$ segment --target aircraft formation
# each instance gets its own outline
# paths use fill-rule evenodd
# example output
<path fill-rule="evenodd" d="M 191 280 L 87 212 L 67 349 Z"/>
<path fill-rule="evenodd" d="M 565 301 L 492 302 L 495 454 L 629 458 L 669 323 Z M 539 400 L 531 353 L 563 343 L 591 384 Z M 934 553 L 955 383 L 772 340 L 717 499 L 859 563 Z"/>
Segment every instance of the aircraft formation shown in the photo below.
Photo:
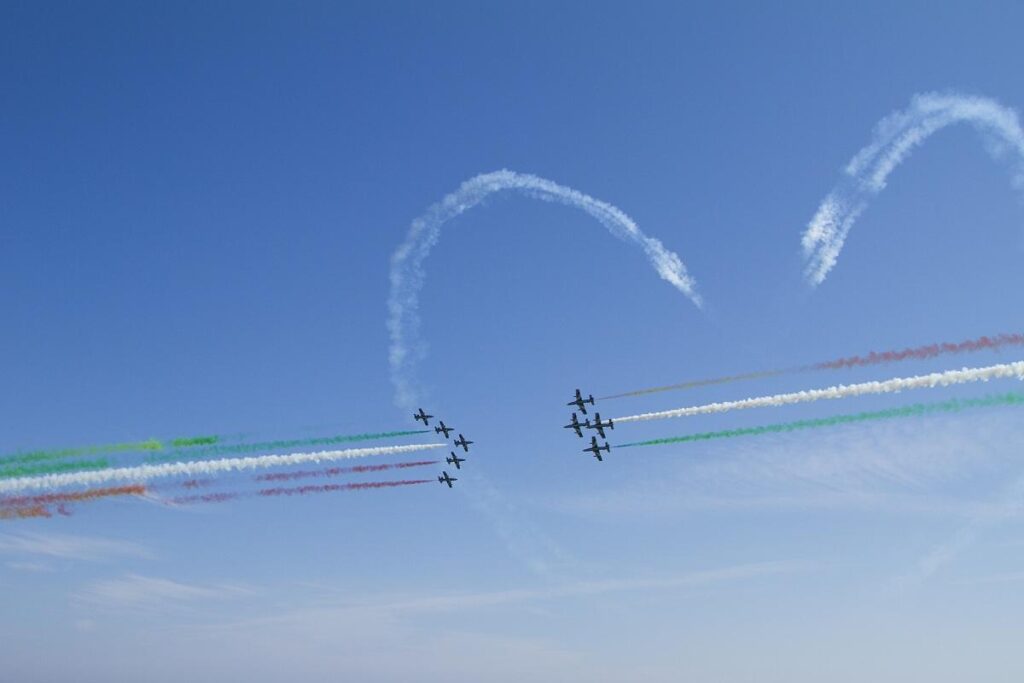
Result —
<path fill-rule="evenodd" d="M 602 420 L 600 413 L 595 411 L 593 421 L 587 416 L 584 421 L 580 423 L 577 412 L 572 411 L 570 422 L 562 428 L 572 429 L 579 438 L 584 438 L 583 429 L 595 430 L 602 439 L 607 439 L 605 429 L 614 429 L 613 419 Z M 575 391 L 575 398 L 565 405 L 576 407 L 583 415 L 587 415 L 587 405 L 595 406 L 595 399 L 591 393 L 586 399 L 578 387 Z M 601 452 L 610 453 L 611 446 L 606 442 L 602 445 L 598 444 L 597 436 L 591 435 L 591 446 L 582 450 L 586 452 L 590 452 L 598 461 L 604 461 Z"/>
<path fill-rule="evenodd" d="M 446 459 L 446 463 L 455 467 L 456 470 L 460 470 L 462 464 L 468 458 L 458 456 L 456 451 L 460 446 L 465 453 L 469 453 L 469 446 L 475 442 L 466 439 L 462 433 L 458 433 L 458 437 L 453 442 L 455 449 L 450 451 L 450 455 Z M 448 426 L 440 419 L 434 429 L 436 434 L 443 435 L 446 440 L 450 439 L 450 434 L 456 430 Z M 431 419 L 436 416 L 425 413 L 422 407 L 413 416 L 415 421 L 420 421 L 429 428 Z M 438 482 L 453 489 L 453 482 L 457 481 L 457 477 L 453 477 L 444 469 L 442 474 L 437 477 Z"/>

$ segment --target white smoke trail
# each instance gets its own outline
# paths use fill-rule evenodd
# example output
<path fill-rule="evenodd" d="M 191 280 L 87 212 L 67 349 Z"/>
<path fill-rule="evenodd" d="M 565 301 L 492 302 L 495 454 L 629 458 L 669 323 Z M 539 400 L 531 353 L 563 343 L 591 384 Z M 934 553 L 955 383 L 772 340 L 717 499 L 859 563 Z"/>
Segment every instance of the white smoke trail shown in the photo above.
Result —
<path fill-rule="evenodd" d="M 445 443 L 429 443 L 408 445 L 352 449 L 232 458 L 204 461 L 177 462 L 161 464 L 151 464 L 91 471 L 60 473 L 0 480 L 0 493 L 4 493 L 28 490 L 51 489 L 67 486 L 92 486 L 114 481 L 144 481 L 156 478 L 176 476 L 209 475 L 242 470 L 325 462 L 379 455 L 406 453 L 446 447 Z"/>
<path fill-rule="evenodd" d="M 803 235 L 802 244 L 806 262 L 805 275 L 813 286 L 819 285 L 834 266 L 850 229 L 873 197 L 884 189 L 889 175 L 913 150 L 936 132 L 954 123 L 968 122 L 985 136 L 995 157 L 1008 152 L 1015 157 L 1013 186 L 1024 192 L 1024 133 L 1015 111 L 990 98 L 952 94 L 927 93 L 914 96 L 908 109 L 888 115 L 875 128 L 873 141 L 857 153 L 845 168 L 843 180 L 825 197 Z"/>
<path fill-rule="evenodd" d="M 866 395 L 901 392 L 905 390 L 946 386 L 1004 378 L 1015 378 L 1024 381 L 1024 360 L 1012 363 L 976 368 L 969 368 L 925 375 L 847 385 L 840 385 L 826 388 L 687 407 L 678 409 L 613 418 L 614 422 L 629 422 L 673 418 L 724 412 L 748 408 L 771 407 L 829 399 L 845 398 Z"/>
<path fill-rule="evenodd" d="M 700 307 L 702 303 L 694 282 L 678 255 L 668 249 L 658 240 L 644 235 L 634 221 L 617 207 L 573 189 L 533 175 L 501 170 L 471 178 L 412 222 L 408 235 L 391 257 L 388 327 L 390 336 L 389 361 L 397 406 L 411 410 L 418 402 L 418 390 L 412 376 L 415 364 L 424 356 L 423 346 L 418 337 L 419 328 L 418 303 L 425 276 L 423 262 L 439 239 L 442 226 L 451 219 L 478 205 L 491 194 L 507 190 L 519 191 L 535 199 L 564 204 L 584 211 L 601 223 L 615 236 L 640 246 L 659 275 Z"/>

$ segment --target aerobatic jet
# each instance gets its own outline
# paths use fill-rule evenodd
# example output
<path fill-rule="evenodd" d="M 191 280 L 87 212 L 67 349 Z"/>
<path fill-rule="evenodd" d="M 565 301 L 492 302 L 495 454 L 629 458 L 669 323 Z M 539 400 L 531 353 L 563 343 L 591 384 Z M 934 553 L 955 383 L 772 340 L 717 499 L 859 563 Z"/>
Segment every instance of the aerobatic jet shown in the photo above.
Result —
<path fill-rule="evenodd" d="M 575 405 L 583 414 L 587 413 L 585 405 L 588 403 L 594 406 L 594 398 L 592 394 L 586 399 L 583 398 L 581 391 L 577 388 L 575 391 L 575 399 L 566 404 L 571 406 Z"/>
<path fill-rule="evenodd" d="M 426 414 L 421 407 L 418 413 L 413 414 L 415 420 L 421 420 L 425 426 L 428 426 L 428 419 L 435 416 Z"/>
<path fill-rule="evenodd" d="M 441 434 L 442 433 L 444 434 L 444 438 L 449 439 L 449 434 L 454 428 L 447 427 L 441 419 L 439 426 L 435 427 L 435 433 Z"/>
<path fill-rule="evenodd" d="M 461 469 L 461 462 L 466 461 L 466 458 L 459 458 L 452 450 L 450 457 L 446 457 L 446 462 L 451 465 L 454 465 L 456 469 Z"/>
<path fill-rule="evenodd" d="M 574 430 L 578 437 L 583 438 L 581 427 L 590 427 L 589 419 L 583 423 L 578 422 L 577 414 L 574 411 L 571 416 L 571 423 L 562 427 L 574 429 Z"/>
<path fill-rule="evenodd" d="M 614 429 L 613 420 L 611 419 L 605 422 L 602 422 L 599 412 L 595 414 L 595 419 L 592 424 L 588 419 L 586 426 L 592 429 L 596 429 L 602 438 L 606 438 L 604 429 L 607 428 Z"/>
<path fill-rule="evenodd" d="M 599 446 L 596 437 L 592 437 L 591 447 L 583 449 L 584 452 L 590 452 L 599 461 L 604 461 L 600 453 L 603 450 L 610 454 L 610 446 L 607 442 L 603 446 Z"/>
<path fill-rule="evenodd" d="M 439 483 L 446 484 L 450 488 L 452 488 L 452 483 L 458 480 L 456 478 L 452 477 L 445 471 L 443 471 L 443 476 L 438 476 Z"/>
<path fill-rule="evenodd" d="M 464 436 L 460 432 L 458 439 L 454 440 L 454 445 L 463 447 L 465 452 L 468 452 L 468 445 L 474 443 L 473 441 L 467 441 Z"/>

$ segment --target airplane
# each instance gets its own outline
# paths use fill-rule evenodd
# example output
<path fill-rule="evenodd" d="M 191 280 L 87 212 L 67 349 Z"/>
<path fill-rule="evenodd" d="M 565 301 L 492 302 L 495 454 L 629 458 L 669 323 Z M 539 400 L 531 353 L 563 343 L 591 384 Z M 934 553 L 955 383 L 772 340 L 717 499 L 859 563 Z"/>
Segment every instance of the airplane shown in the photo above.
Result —
<path fill-rule="evenodd" d="M 595 414 L 595 420 L 592 424 L 588 419 L 586 426 L 589 428 L 597 430 L 602 438 L 606 438 L 604 428 L 609 428 L 614 429 L 613 421 L 611 418 L 606 422 L 602 422 L 600 416 L 599 412 Z"/>
<path fill-rule="evenodd" d="M 459 438 L 454 441 L 454 445 L 463 447 L 465 452 L 468 452 L 468 445 L 474 443 L 473 441 L 467 441 L 464 436 L 460 432 Z"/>
<path fill-rule="evenodd" d="M 446 463 L 453 465 L 458 469 L 462 469 L 460 463 L 466 461 L 466 459 L 458 457 L 452 450 L 450 457 L 446 458 Z"/>
<path fill-rule="evenodd" d="M 445 471 L 443 471 L 443 476 L 438 476 L 438 481 L 443 484 L 447 484 L 449 488 L 452 488 L 452 483 L 458 479 L 453 477 L 452 477 Z"/>
<path fill-rule="evenodd" d="M 572 416 L 571 423 L 567 425 L 563 426 L 563 428 L 570 428 L 574 429 L 578 437 L 582 438 L 583 435 L 581 429 L 583 427 L 590 427 L 590 423 L 588 419 L 585 423 L 581 423 L 578 421 L 577 414 L 573 411 Z"/>
<path fill-rule="evenodd" d="M 428 419 L 435 416 L 426 414 L 421 407 L 418 413 L 413 414 L 415 420 L 422 420 L 425 426 L 428 426 Z"/>
<path fill-rule="evenodd" d="M 446 426 L 445 425 L 442 419 L 440 422 L 440 426 L 435 427 L 435 433 L 443 433 L 445 438 L 449 438 L 449 433 L 454 429 Z"/>
<path fill-rule="evenodd" d="M 603 461 L 603 459 L 599 452 L 603 450 L 610 453 L 610 445 L 606 442 L 603 447 L 598 445 L 596 437 L 592 437 L 592 445 L 588 448 L 582 450 L 586 452 L 591 452 L 598 461 Z"/>
<path fill-rule="evenodd" d="M 575 399 L 566 404 L 571 406 L 575 404 L 583 414 L 587 413 L 585 406 L 586 402 L 594 406 L 594 398 L 591 394 L 587 400 L 583 398 L 580 390 L 577 388 L 575 392 Z"/>

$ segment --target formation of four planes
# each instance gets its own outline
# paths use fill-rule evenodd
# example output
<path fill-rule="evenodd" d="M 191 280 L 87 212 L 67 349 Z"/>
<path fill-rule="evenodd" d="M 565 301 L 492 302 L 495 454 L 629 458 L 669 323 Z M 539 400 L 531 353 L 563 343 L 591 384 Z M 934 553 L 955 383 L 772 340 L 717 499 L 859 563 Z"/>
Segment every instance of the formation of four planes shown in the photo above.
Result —
<path fill-rule="evenodd" d="M 453 465 L 457 470 L 461 469 L 461 464 L 468 459 L 457 455 L 455 450 L 452 450 L 446 460 L 449 465 Z M 452 442 L 456 448 L 461 447 L 467 454 L 469 450 L 469 445 L 475 442 L 466 439 L 461 432 L 457 438 Z M 450 434 L 454 429 L 445 425 L 444 420 L 439 420 L 439 424 L 434 429 L 435 433 L 439 434 L 443 434 L 446 440 L 450 438 Z M 451 488 L 458 479 L 449 475 L 448 471 L 443 471 L 442 475 L 438 476 L 439 483 L 444 484 Z M 418 412 L 413 414 L 414 420 L 422 421 L 425 426 L 429 426 L 429 420 L 435 416 L 427 414 L 421 407 Z"/>
<path fill-rule="evenodd" d="M 588 416 L 582 424 L 578 419 L 576 411 L 571 414 L 570 424 L 564 425 L 564 428 L 573 429 L 578 437 L 583 438 L 583 429 L 589 429 L 597 431 L 601 438 L 606 439 L 605 429 L 615 429 L 612 419 L 603 422 L 599 412 L 595 411 L 593 423 Z M 587 414 L 586 404 L 595 405 L 594 397 L 591 393 L 588 398 L 584 398 L 578 387 L 575 392 L 575 398 L 565 405 L 574 406 L 585 415 Z M 604 461 L 600 451 L 610 453 L 611 446 L 607 441 L 602 445 L 598 444 L 597 436 L 591 436 L 591 446 L 582 450 L 590 453 L 599 461 Z"/>

